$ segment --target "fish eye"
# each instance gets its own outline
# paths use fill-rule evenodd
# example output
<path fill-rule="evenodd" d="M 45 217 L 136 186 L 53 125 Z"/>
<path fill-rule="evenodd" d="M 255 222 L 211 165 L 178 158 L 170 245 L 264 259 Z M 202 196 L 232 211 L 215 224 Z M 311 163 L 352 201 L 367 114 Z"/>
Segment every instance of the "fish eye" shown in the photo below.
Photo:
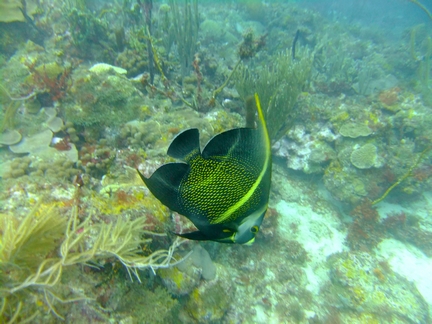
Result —
<path fill-rule="evenodd" d="M 259 227 L 255 225 L 256 226 L 251 227 L 250 231 L 253 233 L 257 233 L 259 231 Z"/>

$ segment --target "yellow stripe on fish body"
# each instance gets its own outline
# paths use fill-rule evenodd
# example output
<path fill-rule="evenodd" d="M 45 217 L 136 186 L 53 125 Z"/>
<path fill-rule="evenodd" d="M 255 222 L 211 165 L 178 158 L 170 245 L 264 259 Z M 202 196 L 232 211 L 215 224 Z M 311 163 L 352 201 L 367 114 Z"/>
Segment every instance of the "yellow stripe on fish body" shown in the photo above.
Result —
<path fill-rule="evenodd" d="M 259 202 L 258 196 L 261 193 L 255 189 L 255 195 L 250 194 L 248 188 L 254 187 L 254 180 L 259 171 L 254 169 L 253 164 L 245 165 L 242 163 L 235 163 L 236 158 L 204 159 L 200 155 L 190 161 L 191 167 L 191 171 L 187 178 L 184 179 L 180 186 L 181 197 L 184 202 L 184 207 L 194 213 L 200 213 L 205 212 L 211 225 L 229 221 L 235 219 L 237 215 L 247 210 L 250 204 Z M 248 194 L 252 198 L 248 203 L 242 202 L 242 206 L 239 206 L 228 215 L 224 214 L 233 206 L 237 206 L 238 202 Z M 224 216 L 223 220 L 220 216 Z"/>
<path fill-rule="evenodd" d="M 229 220 L 234 213 L 248 202 L 253 204 L 255 201 L 248 201 L 256 194 L 261 193 L 256 191 L 261 182 L 265 174 L 268 170 L 269 165 L 271 162 L 271 142 L 269 137 L 265 120 L 262 110 L 258 94 L 255 93 L 255 97 L 258 113 L 260 123 L 258 126 L 262 133 L 262 138 L 264 141 L 263 145 L 264 145 L 266 153 L 264 163 L 257 178 L 246 194 L 242 196 L 240 200 L 223 213 L 218 219 L 216 223 L 220 223 Z"/>

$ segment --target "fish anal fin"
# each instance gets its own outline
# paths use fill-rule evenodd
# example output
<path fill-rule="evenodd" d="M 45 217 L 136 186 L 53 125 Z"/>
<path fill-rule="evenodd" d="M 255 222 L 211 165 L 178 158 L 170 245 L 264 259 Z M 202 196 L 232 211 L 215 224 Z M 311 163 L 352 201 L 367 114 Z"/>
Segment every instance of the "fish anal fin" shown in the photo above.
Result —
<path fill-rule="evenodd" d="M 169 147 L 167 153 L 170 156 L 174 158 L 183 160 L 188 161 L 188 158 L 193 152 L 200 153 L 199 132 L 197 128 L 192 128 L 184 131 L 180 133 L 174 138 Z"/>
<path fill-rule="evenodd" d="M 200 231 L 196 231 L 192 232 L 186 233 L 179 234 L 181 233 L 173 233 L 176 235 L 180 237 L 192 240 L 212 240 Z"/>
<path fill-rule="evenodd" d="M 180 233 L 173 233 L 176 235 L 186 239 L 202 241 L 216 241 L 222 243 L 235 243 L 232 239 L 233 232 L 224 233 L 226 232 L 215 232 L 214 235 L 209 236 L 200 231 L 195 231 L 193 232 L 178 234 Z"/>

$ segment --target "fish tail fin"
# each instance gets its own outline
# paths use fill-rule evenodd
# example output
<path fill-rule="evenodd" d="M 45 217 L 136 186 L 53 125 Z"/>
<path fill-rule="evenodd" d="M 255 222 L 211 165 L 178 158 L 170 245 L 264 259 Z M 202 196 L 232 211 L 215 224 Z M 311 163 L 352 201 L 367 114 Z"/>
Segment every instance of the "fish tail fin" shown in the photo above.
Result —
<path fill-rule="evenodd" d="M 178 134 L 174 139 L 170 145 L 167 152 L 168 155 L 174 158 L 186 161 L 187 162 L 194 154 L 200 153 L 199 132 L 197 128 L 193 128 L 184 131 Z"/>

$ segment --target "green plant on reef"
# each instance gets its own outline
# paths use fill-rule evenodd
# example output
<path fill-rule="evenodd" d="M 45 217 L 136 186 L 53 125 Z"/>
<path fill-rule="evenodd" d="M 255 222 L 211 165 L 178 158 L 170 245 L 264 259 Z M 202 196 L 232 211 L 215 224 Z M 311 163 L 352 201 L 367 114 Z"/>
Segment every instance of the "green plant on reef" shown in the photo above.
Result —
<path fill-rule="evenodd" d="M 75 46 L 82 51 L 84 55 L 88 55 L 88 47 L 93 44 L 97 44 L 109 51 L 114 51 L 105 44 L 108 42 L 108 21 L 103 18 L 99 18 L 83 5 L 78 7 L 71 7 L 65 6 L 65 15 L 69 23 L 72 39 Z"/>
<path fill-rule="evenodd" d="M 354 60 L 350 56 L 345 47 L 342 39 L 329 39 L 329 37 L 324 37 L 317 46 L 315 50 L 314 65 L 316 69 L 321 75 L 325 77 L 327 82 L 331 82 L 351 84 L 353 83 L 357 73 Z"/>
<path fill-rule="evenodd" d="M 426 52 L 423 59 L 419 63 L 418 72 L 418 78 L 420 82 L 421 86 L 421 91 L 423 99 L 427 104 L 432 105 L 432 86 L 430 80 L 430 75 L 432 72 L 431 66 L 432 52 L 432 39 L 429 35 L 426 40 Z"/>
<path fill-rule="evenodd" d="M 421 92 L 423 99 L 426 104 L 432 105 L 432 89 L 431 80 L 430 76 L 432 72 L 432 66 L 431 62 L 432 58 L 432 37 L 428 36 L 423 40 L 421 45 L 424 49 L 424 55 L 418 55 L 416 51 L 416 37 L 419 29 L 424 26 L 420 25 L 415 27 L 411 30 L 410 37 L 410 52 L 412 57 L 414 61 L 418 63 L 417 72 L 416 70 L 417 88 L 419 92 Z"/>
<path fill-rule="evenodd" d="M 301 92 L 306 83 L 311 71 L 313 56 L 306 51 L 300 52 L 299 59 L 293 60 L 290 51 L 279 53 L 270 61 L 274 62 L 270 65 L 266 62 L 260 66 L 254 68 L 250 68 L 243 64 L 239 66 L 236 73 L 235 86 L 241 98 L 246 101 L 248 97 L 256 93 L 259 95 L 262 107 L 266 107 L 264 111 L 268 127 L 269 135 L 272 141 L 276 141 L 282 137 L 291 126 L 290 117 L 298 96 Z"/>
<path fill-rule="evenodd" d="M 411 176 L 412 176 L 414 170 L 419 164 L 424 157 L 432 148 L 431 146 L 429 146 L 424 149 L 420 154 L 416 160 L 404 175 L 389 187 L 384 193 L 381 197 L 373 201 L 371 204 L 374 205 L 384 200 L 392 190 L 405 180 Z"/>
<path fill-rule="evenodd" d="M 49 298 L 49 289 L 58 278 L 58 271 L 48 272 L 42 271 L 55 263 L 55 259 L 46 257 L 57 247 L 57 242 L 64 234 L 67 223 L 66 218 L 59 216 L 53 209 L 45 210 L 41 213 L 42 209 L 35 208 L 18 224 L 13 216 L 1 214 L 1 218 L 0 263 L 0 295 L 3 305 L 0 311 L 0 322 L 13 322 L 24 317 L 31 318 L 37 315 L 34 308 L 30 306 L 26 297 L 31 293 L 42 294 Z"/>
<path fill-rule="evenodd" d="M 0 297 L 1 301 L 0 316 L 0 322 L 29 321 L 37 317 L 39 313 L 36 300 L 45 305 L 56 317 L 62 318 L 53 305 L 57 302 L 61 303 L 89 299 L 84 296 L 76 296 L 65 300 L 58 295 L 58 288 L 63 272 L 74 265 L 95 263 L 99 260 L 115 257 L 127 270 L 132 280 L 132 274 L 140 281 L 138 270 L 166 268 L 178 263 L 173 260 L 173 253 L 179 244 L 177 239 L 168 250 L 157 250 L 149 254 L 143 254 L 141 247 L 152 240 L 148 236 L 159 235 L 166 235 L 151 232 L 144 229 L 146 217 L 141 217 L 131 221 L 124 221 L 120 217 L 114 225 L 105 223 L 90 225 L 91 215 L 81 222 L 78 218 L 78 208 L 74 206 L 70 215 L 65 216 L 54 204 L 43 205 L 39 203 L 32 211 L 27 214 L 21 222 L 11 215 L 0 214 Z"/>
<path fill-rule="evenodd" d="M 177 1 L 170 0 L 169 3 L 171 9 L 172 31 L 177 46 L 177 50 L 179 58 L 182 78 L 186 76 L 191 68 L 191 64 L 193 60 L 193 57 L 197 50 L 197 45 L 199 25 L 198 0 L 188 1 L 190 0 L 185 0 L 183 9 L 180 9 Z"/>
<path fill-rule="evenodd" d="M 172 45 L 175 40 L 175 38 L 171 16 L 171 7 L 166 4 L 162 4 L 159 8 L 158 14 L 157 27 L 154 32 L 154 36 L 159 40 L 164 49 L 165 53 L 165 58 L 168 58 L 171 51 Z"/>
<path fill-rule="evenodd" d="M 85 10 L 86 8 L 86 0 L 65 0 L 64 3 L 65 7 L 69 9 L 76 8 L 79 10 Z"/>

